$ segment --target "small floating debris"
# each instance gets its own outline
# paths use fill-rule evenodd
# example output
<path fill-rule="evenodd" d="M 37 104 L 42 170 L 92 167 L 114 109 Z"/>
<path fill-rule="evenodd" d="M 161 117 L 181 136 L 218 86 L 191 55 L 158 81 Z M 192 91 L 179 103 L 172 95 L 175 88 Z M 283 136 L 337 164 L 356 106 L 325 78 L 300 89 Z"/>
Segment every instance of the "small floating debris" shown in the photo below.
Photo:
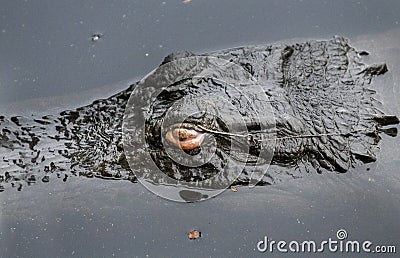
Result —
<path fill-rule="evenodd" d="M 231 190 L 234 192 L 238 192 L 238 190 L 235 186 L 231 186 Z"/>
<path fill-rule="evenodd" d="M 47 183 L 49 182 L 49 177 L 50 176 L 46 175 L 42 178 L 42 182 Z"/>
<path fill-rule="evenodd" d="M 356 53 L 360 56 L 366 56 L 370 54 L 366 51 L 360 51 Z"/>
<path fill-rule="evenodd" d="M 198 231 L 198 230 L 194 230 L 188 233 L 188 237 L 190 240 L 194 240 L 201 237 L 201 232 Z"/>
<path fill-rule="evenodd" d="M 190 0 L 183 0 L 182 2 L 185 4 L 190 3 L 192 1 Z"/>
<path fill-rule="evenodd" d="M 101 34 L 95 33 L 97 34 L 93 34 L 91 37 L 91 41 L 96 42 L 101 38 L 104 36 Z"/>

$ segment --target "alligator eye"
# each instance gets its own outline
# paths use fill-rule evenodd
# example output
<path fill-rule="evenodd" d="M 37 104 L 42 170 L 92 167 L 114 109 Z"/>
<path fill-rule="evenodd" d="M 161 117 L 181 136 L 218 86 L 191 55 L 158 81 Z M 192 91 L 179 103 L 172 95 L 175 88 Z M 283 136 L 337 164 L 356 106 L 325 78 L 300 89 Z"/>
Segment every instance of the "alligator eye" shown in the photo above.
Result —
<path fill-rule="evenodd" d="M 200 146 L 204 138 L 204 134 L 196 131 L 194 130 L 182 128 L 175 128 L 167 132 L 165 137 L 168 142 L 173 145 L 184 150 L 191 150 L 196 148 Z"/>

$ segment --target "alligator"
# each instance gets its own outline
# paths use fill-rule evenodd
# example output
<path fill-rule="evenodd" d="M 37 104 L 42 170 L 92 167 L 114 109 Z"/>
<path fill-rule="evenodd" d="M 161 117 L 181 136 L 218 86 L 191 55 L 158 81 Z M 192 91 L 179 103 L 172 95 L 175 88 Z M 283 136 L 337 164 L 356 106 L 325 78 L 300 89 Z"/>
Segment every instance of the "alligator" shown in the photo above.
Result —
<path fill-rule="evenodd" d="M 290 44 L 284 43 L 240 47 L 198 55 L 188 52 L 173 53 L 164 58 L 162 65 L 188 58 L 211 57 L 226 61 L 242 68 L 251 80 L 256 81 L 261 91 L 256 93 L 267 102 L 258 101 L 254 94 L 254 103 L 240 95 L 222 81 L 214 78 L 188 78 L 178 81 L 163 91 L 155 100 L 147 97 L 154 88 L 142 89 L 139 93 L 144 104 L 148 105 L 149 109 L 140 111 L 146 122 L 145 136 L 146 146 L 136 146 L 135 153 L 149 152 L 156 165 L 167 175 L 178 180 L 197 182 L 213 177 L 223 170 L 228 171 L 221 179 L 221 185 L 232 170 L 241 169 L 231 184 L 252 184 L 251 173 L 254 169 L 254 160 L 262 159 L 260 151 L 263 146 L 258 139 L 263 132 L 259 129 L 263 126 L 274 135 L 273 153 L 261 163 L 269 163 L 261 178 L 257 179 L 256 185 L 267 185 L 293 178 L 300 178 L 308 175 L 328 172 L 343 173 L 358 165 L 376 161 L 376 155 L 382 132 L 396 138 L 399 119 L 394 115 L 387 115 L 382 110 L 382 105 L 376 98 L 375 92 L 371 87 L 372 79 L 388 71 L 386 64 L 363 64 L 362 59 L 369 52 L 357 50 L 350 46 L 347 39 L 337 36 L 329 40 L 312 40 Z M 123 121 L 128 101 L 140 82 L 108 98 L 96 100 L 92 104 L 58 114 L 29 118 L 18 116 L 10 117 L 0 116 L 0 190 L 11 187 L 21 190 L 24 184 L 30 185 L 36 182 L 49 182 L 53 176 L 66 181 L 69 176 L 81 176 L 137 182 L 137 172 L 149 173 L 143 166 L 142 157 L 130 157 L 124 147 Z M 186 98 L 195 102 L 200 95 L 204 101 L 209 96 L 219 96 L 230 104 L 210 103 L 221 110 L 230 105 L 238 109 L 236 113 L 225 112 L 223 116 L 202 114 L 196 115 L 184 105 L 185 108 L 171 110 L 174 103 Z M 214 140 L 214 156 L 199 167 L 179 164 L 169 157 L 164 144 L 181 150 L 190 157 L 210 150 L 207 138 Z M 160 128 L 167 114 L 178 117 L 184 115 L 184 123 L 168 129 L 164 135 Z M 243 116 L 247 134 L 243 135 L 229 130 L 225 121 L 235 122 L 237 115 Z M 274 121 L 253 121 L 252 114 L 257 113 L 268 102 Z M 238 73 L 226 75 L 232 79 L 234 84 L 241 85 L 247 80 L 246 75 Z M 240 148 L 231 149 L 232 142 L 246 142 L 247 146 L 242 153 Z M 216 68 L 216 74 L 233 73 Z M 135 135 L 135 127 L 127 133 Z M 152 178 L 160 184 L 162 179 Z M 229 158 L 234 161 L 227 167 Z M 173 71 L 167 76 L 174 76 Z"/>

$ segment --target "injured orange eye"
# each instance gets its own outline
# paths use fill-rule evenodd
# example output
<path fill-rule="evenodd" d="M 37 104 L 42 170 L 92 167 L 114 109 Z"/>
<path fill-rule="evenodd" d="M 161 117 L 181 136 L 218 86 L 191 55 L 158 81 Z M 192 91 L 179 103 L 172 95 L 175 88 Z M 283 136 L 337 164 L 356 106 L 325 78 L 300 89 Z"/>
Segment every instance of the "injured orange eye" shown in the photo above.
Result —
<path fill-rule="evenodd" d="M 203 140 L 204 136 L 205 135 L 194 130 L 182 128 L 176 128 L 167 132 L 165 137 L 167 141 L 171 144 L 184 150 L 191 150 L 196 148 L 200 146 Z"/>

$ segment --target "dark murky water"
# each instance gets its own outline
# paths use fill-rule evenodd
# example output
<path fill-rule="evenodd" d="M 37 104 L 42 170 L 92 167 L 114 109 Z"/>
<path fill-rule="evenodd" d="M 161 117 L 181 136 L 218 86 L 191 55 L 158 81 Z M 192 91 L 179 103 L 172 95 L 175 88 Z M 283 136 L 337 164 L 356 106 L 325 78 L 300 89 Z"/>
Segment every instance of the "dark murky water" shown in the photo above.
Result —
<path fill-rule="evenodd" d="M 400 4 L 396 1 L 338 1 L 326 3 L 322 1 L 255 1 L 248 3 L 241 1 L 205 1 L 193 0 L 187 4 L 177 1 L 100 2 L 96 1 L 77 2 L 70 4 L 52 2 L 6 1 L 0 11 L 0 115 L 53 113 L 87 104 L 98 98 L 104 98 L 127 87 L 129 81 L 140 78 L 159 64 L 165 55 L 176 50 L 190 50 L 198 53 L 235 46 L 297 38 L 327 38 L 339 34 L 350 38 L 352 45 L 370 52 L 369 63 L 386 62 L 390 71 L 377 80 L 376 85 L 386 85 L 376 90 L 389 113 L 399 115 L 400 33 Z M 149 192 L 139 184 L 72 177 L 65 183 L 60 179 L 47 184 L 37 184 L 21 192 L 7 191 L 1 194 L 0 242 L 1 256 L 42 256 L 44 252 L 48 257 L 93 256 L 142 257 L 146 254 L 153 256 L 257 256 L 256 243 L 266 235 L 275 240 L 324 240 L 330 237 L 334 238 L 338 229 L 346 228 L 350 239 L 367 240 L 384 245 L 397 244 L 400 236 L 400 177 L 399 138 L 383 137 L 377 162 L 341 175 L 328 174 L 293 181 L 275 186 L 250 189 L 241 186 L 238 192 L 227 191 L 218 197 L 202 203 L 181 204 L 163 200 Z M 186 233 L 196 228 L 202 232 L 202 238 L 189 242 Z M 90 37 L 97 32 L 103 36 L 94 43 Z"/>

